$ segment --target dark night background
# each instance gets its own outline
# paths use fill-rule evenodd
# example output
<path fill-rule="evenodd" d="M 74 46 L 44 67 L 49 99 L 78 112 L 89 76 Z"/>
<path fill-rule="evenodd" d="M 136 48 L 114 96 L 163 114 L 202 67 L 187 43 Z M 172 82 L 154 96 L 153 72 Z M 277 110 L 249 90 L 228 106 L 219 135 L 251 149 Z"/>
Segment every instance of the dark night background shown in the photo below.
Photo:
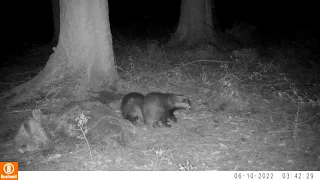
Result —
<path fill-rule="evenodd" d="M 253 0 L 247 1 L 215 0 L 216 12 L 218 21 L 222 30 L 229 28 L 236 22 L 244 22 L 255 25 L 262 34 L 269 39 L 274 37 L 277 39 L 286 39 L 291 40 L 295 38 L 295 33 L 299 30 L 312 30 L 314 33 L 318 27 L 319 22 L 316 1 L 261 1 Z M 6 54 L 11 54 L 22 50 L 27 43 L 47 43 L 51 41 L 53 25 L 51 5 L 50 0 L 37 0 L 33 1 L 27 1 L 11 2 L 7 7 L 11 12 L 3 15 L 4 19 L 3 28 L 5 30 L 4 39 L 5 50 Z M 180 0 L 161 0 L 155 1 L 147 0 L 131 1 L 109 0 L 109 9 L 111 28 L 117 27 L 125 29 L 134 24 L 137 29 L 137 36 L 143 37 L 145 34 L 144 30 L 148 28 L 153 29 L 157 29 L 161 28 L 173 31 L 177 25 L 180 11 Z"/>

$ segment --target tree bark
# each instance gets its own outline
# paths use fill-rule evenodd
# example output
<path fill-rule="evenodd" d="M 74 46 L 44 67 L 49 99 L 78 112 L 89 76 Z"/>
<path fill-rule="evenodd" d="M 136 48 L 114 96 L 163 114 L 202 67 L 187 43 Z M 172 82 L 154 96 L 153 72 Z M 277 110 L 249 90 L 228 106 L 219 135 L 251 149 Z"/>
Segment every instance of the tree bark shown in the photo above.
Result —
<path fill-rule="evenodd" d="M 175 34 L 173 38 L 171 39 L 171 43 L 175 44 L 185 42 L 188 44 L 194 44 L 200 41 L 205 40 L 210 40 L 214 37 L 215 33 L 212 21 L 211 0 L 182 0 L 181 2 L 179 23 Z"/>
<path fill-rule="evenodd" d="M 54 94 L 57 96 L 69 97 L 77 99 L 82 99 L 87 96 L 89 91 L 96 91 L 102 83 L 106 83 L 110 85 L 119 78 L 115 68 L 114 57 L 112 46 L 112 38 L 110 30 L 108 8 L 108 2 L 104 0 L 60 0 L 60 31 L 58 44 L 54 52 L 50 57 L 47 63 L 40 73 L 28 82 L 18 86 L 9 91 L 5 96 L 14 96 L 9 100 L 8 105 L 14 105 L 31 98 L 35 99 Z"/>

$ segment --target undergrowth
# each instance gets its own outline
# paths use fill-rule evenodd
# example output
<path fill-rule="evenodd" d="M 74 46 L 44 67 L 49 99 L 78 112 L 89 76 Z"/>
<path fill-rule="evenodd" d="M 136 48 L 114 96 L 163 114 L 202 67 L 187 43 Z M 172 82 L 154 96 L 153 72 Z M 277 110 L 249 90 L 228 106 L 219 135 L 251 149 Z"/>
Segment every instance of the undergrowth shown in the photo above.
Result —
<path fill-rule="evenodd" d="M 184 48 L 168 50 L 158 46 L 159 50 L 151 55 L 147 49 L 142 49 L 141 44 L 149 42 L 136 42 L 123 48 L 122 52 L 128 52 L 128 56 L 115 55 L 123 59 L 117 59 L 118 69 L 120 69 L 120 76 L 128 82 L 128 87 L 132 84 L 138 84 L 142 86 L 149 87 L 145 92 L 154 90 L 158 91 L 188 94 L 194 98 L 195 106 L 200 106 L 208 103 L 207 110 L 226 110 L 231 101 L 235 107 L 231 110 L 243 112 L 242 114 L 253 114 L 257 111 L 262 117 L 270 116 L 271 121 L 279 126 L 279 132 L 290 132 L 293 139 L 298 139 L 305 134 L 304 131 L 307 124 L 307 131 L 320 132 L 319 118 L 320 114 L 320 106 L 319 81 L 317 77 L 319 74 L 318 65 L 313 67 L 311 72 L 304 73 L 304 66 L 299 66 L 303 60 L 297 58 L 290 48 L 281 50 L 277 49 L 275 53 L 271 52 L 268 54 L 276 54 L 276 56 L 262 56 L 256 48 L 245 48 L 236 50 L 217 56 L 220 52 L 216 51 L 212 46 L 205 44 L 190 48 Z M 188 159 L 186 162 L 179 165 L 178 169 L 183 171 L 196 170 L 196 166 L 192 165 Z M 158 160 L 157 167 L 161 164 L 163 158 L 167 156 L 169 152 L 160 149 L 157 153 Z M 296 71 L 303 77 L 303 81 L 297 77 Z M 309 60 L 309 62 L 314 64 L 314 60 Z M 222 103 L 220 100 L 223 95 L 224 97 Z M 306 84 L 312 84 L 312 86 L 306 86 Z M 233 30 L 228 33 L 235 33 Z M 219 102 L 219 105 L 213 105 Z M 225 102 L 227 98 L 229 102 Z"/>
<path fill-rule="evenodd" d="M 295 113 L 292 123 L 293 137 L 297 137 L 296 131 L 302 122 L 307 122 L 314 121 L 318 118 L 319 108 L 319 66 L 313 59 L 309 59 L 307 63 L 297 55 L 299 51 L 304 52 L 307 47 L 314 47 L 317 43 L 313 41 L 307 41 L 306 46 L 296 46 L 297 43 L 291 43 L 295 46 L 288 46 L 288 44 L 268 48 L 268 54 L 272 54 L 275 56 L 265 56 L 259 52 L 258 48 L 250 47 L 235 50 L 222 54 L 209 44 L 201 44 L 197 46 L 172 49 L 167 49 L 156 43 L 151 41 L 136 41 L 124 46 L 119 46 L 115 49 L 117 60 L 116 62 L 120 71 L 120 76 L 128 82 L 128 87 L 132 83 L 141 85 L 145 87 L 149 87 L 146 92 L 153 90 L 168 92 L 175 92 L 196 95 L 202 94 L 211 101 L 217 100 L 213 96 L 221 96 L 221 91 L 228 89 L 229 97 L 242 96 L 246 99 L 257 101 L 256 95 L 260 95 L 259 103 L 263 103 L 264 96 L 268 96 L 276 100 L 285 101 L 291 105 L 290 110 L 295 109 Z M 238 32 L 244 30 L 236 25 L 231 29 L 226 31 L 228 36 L 234 36 L 244 43 L 249 41 L 253 43 L 252 32 Z M 307 107 L 314 110 L 311 117 L 305 117 L 299 116 L 302 107 Z M 240 110 L 251 110 L 250 105 L 246 106 Z M 304 70 L 311 65 L 311 71 Z M 150 47 L 158 50 L 154 51 L 150 51 Z M 309 57 L 319 57 L 318 54 Z M 245 99 L 240 102 L 243 103 L 247 102 Z M 254 26 L 250 30 L 255 31 Z M 252 38 L 247 41 L 246 38 Z"/>

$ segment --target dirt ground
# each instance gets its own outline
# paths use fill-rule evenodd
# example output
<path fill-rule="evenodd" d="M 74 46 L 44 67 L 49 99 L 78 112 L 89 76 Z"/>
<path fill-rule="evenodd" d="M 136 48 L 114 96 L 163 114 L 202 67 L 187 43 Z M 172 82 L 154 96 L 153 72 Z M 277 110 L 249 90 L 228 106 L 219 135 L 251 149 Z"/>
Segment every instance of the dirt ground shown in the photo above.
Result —
<path fill-rule="evenodd" d="M 0 119 L 0 128 L 1 140 L 0 161 L 19 161 L 19 170 L 128 170 L 132 171 L 139 170 L 153 170 L 157 171 L 170 170 L 176 171 L 207 170 L 244 170 L 248 171 L 259 170 L 286 170 L 290 171 L 301 170 L 320 171 L 320 133 L 312 130 L 310 124 L 304 123 L 294 126 L 295 110 L 290 102 L 281 99 L 278 95 L 267 90 L 258 92 L 250 92 L 250 108 L 243 111 L 236 112 L 213 110 L 206 105 L 207 96 L 200 93 L 187 92 L 191 97 L 194 107 L 191 111 L 178 111 L 176 115 L 179 123 L 173 124 L 171 128 L 158 128 L 153 131 L 144 131 L 137 136 L 131 146 L 123 147 L 115 143 L 102 144 L 95 142 L 89 142 L 93 158 L 90 157 L 88 147 L 85 141 L 80 139 L 69 139 L 67 145 L 73 147 L 68 150 L 61 151 L 57 148 L 22 154 L 18 152 L 12 139 L 22 122 L 30 116 L 34 105 L 26 104 L 6 110 L 1 104 Z M 1 81 L 0 88 L 2 92 L 30 79 L 38 73 L 44 65 L 48 55 L 39 57 L 24 57 L 24 63 L 19 60 L 19 65 L 9 64 L 2 67 L 0 71 Z M 120 99 L 115 101 L 113 107 L 120 118 L 119 106 Z"/>

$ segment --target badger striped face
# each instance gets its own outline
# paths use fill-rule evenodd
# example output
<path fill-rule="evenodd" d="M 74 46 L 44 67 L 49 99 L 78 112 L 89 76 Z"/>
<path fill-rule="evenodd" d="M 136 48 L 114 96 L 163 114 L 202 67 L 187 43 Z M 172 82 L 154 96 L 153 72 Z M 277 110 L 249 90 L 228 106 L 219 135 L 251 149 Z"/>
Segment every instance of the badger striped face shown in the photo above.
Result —
<path fill-rule="evenodd" d="M 177 95 L 176 94 L 175 99 L 174 107 L 180 109 L 185 109 L 190 110 L 192 108 L 191 103 L 191 101 L 185 96 L 181 95 Z"/>

